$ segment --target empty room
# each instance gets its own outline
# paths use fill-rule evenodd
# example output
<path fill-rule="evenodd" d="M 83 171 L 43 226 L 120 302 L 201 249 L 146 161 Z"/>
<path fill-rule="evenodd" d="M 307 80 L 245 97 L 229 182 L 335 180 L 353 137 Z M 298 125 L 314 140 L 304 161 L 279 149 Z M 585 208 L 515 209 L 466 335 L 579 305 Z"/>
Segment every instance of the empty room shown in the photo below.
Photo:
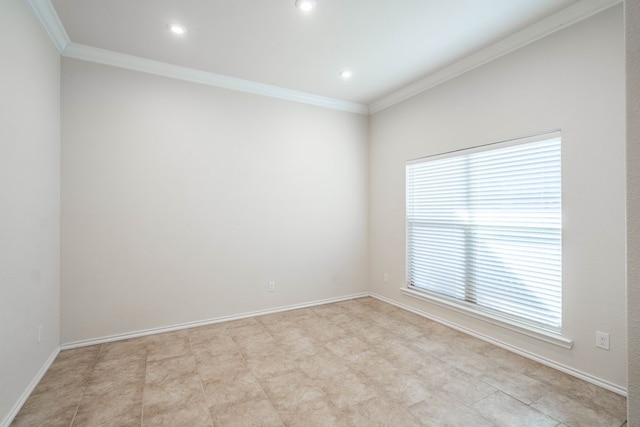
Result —
<path fill-rule="evenodd" d="M 598 0 L 97 0 L 0 0 L 0 108 L 0 426 L 640 426 L 640 147 L 640 1 Z"/>

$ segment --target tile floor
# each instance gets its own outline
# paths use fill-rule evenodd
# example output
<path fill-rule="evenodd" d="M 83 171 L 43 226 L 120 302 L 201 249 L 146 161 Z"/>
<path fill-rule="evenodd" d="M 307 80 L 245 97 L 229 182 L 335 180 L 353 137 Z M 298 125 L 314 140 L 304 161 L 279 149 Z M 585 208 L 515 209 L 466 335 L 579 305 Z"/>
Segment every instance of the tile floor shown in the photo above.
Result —
<path fill-rule="evenodd" d="M 343 302 L 71 350 L 61 352 L 11 425 L 17 426 L 395 426 L 625 426 L 626 399 L 618 395 L 370 297 Z"/>

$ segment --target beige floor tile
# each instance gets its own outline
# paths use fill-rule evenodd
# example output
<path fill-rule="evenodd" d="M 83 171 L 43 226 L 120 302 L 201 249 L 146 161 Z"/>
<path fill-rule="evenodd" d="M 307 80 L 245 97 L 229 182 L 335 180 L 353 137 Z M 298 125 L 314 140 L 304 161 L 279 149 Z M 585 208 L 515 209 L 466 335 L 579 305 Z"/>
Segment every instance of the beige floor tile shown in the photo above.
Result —
<path fill-rule="evenodd" d="M 414 314 L 372 298 L 354 300 L 104 344 L 61 352 L 15 419 L 13 425 L 55 425 L 73 426 L 118 425 L 157 425 L 248 426 L 255 425 L 400 426 L 425 425 L 511 425 L 565 423 L 560 427 L 621 425 L 626 417 L 626 398 L 554 370 Z"/>
<path fill-rule="evenodd" d="M 280 410 L 292 406 L 298 405 L 303 402 L 320 398 L 326 398 L 327 396 L 318 383 L 302 371 L 295 371 L 280 376 L 274 377 L 260 381 L 267 397 L 276 409 Z"/>
<path fill-rule="evenodd" d="M 344 313 L 345 309 L 341 307 L 334 304 L 327 304 L 313 307 L 310 309 L 320 317 L 324 317 L 331 318 Z"/>
<path fill-rule="evenodd" d="M 221 340 L 225 338 L 230 338 L 227 333 L 226 328 L 223 323 L 215 323 L 217 324 L 208 325 L 187 330 L 190 341 L 192 345 L 196 345 L 208 343 L 211 341 Z"/>
<path fill-rule="evenodd" d="M 496 370 L 498 367 L 494 359 L 472 351 L 467 349 L 460 348 L 452 350 L 452 354 L 456 354 L 455 358 L 443 356 L 439 356 L 445 363 L 461 371 L 470 376 L 481 377 Z"/>
<path fill-rule="evenodd" d="M 530 406 L 570 426 L 597 426 L 602 427 L 613 426 L 620 427 L 627 417 L 615 417 L 603 410 L 587 404 L 577 398 L 553 391 L 547 394 L 535 402 Z"/>
<path fill-rule="evenodd" d="M 441 392 L 435 393 L 427 399 L 410 406 L 408 410 L 411 413 L 424 424 L 428 426 L 451 427 L 491 427 L 494 425 L 479 414 L 475 408 L 464 405 L 458 402 L 455 397 L 445 392 Z"/>
<path fill-rule="evenodd" d="M 532 372 L 527 375 L 540 381 L 544 382 L 553 386 L 555 390 L 573 396 L 587 405 L 606 412 L 616 419 L 626 419 L 626 398 L 617 394 L 553 369 L 542 365 L 538 370 Z"/>
<path fill-rule="evenodd" d="M 276 350 L 281 346 L 272 335 L 265 331 L 253 335 L 239 336 L 234 337 L 233 340 L 243 355 L 249 358 L 254 357 L 261 357 L 265 354 L 268 354 Z"/>
<path fill-rule="evenodd" d="M 292 356 L 285 354 L 284 349 L 280 352 L 266 355 L 252 359 L 247 359 L 247 365 L 256 377 L 260 381 L 290 372 L 299 370 L 299 367 L 296 361 Z"/>
<path fill-rule="evenodd" d="M 15 427 L 22 426 L 28 427 L 37 426 L 70 426 L 79 405 L 81 396 L 71 400 L 67 400 L 64 396 L 54 399 L 46 393 L 30 396 L 29 398 L 11 425 Z M 57 393 L 53 390 L 52 393 Z"/>
<path fill-rule="evenodd" d="M 161 384 L 165 381 L 168 381 L 186 376 L 192 376 L 197 374 L 196 360 L 192 354 L 185 355 L 153 361 L 148 361 L 146 364 L 146 371 L 145 380 L 146 384 Z"/>
<path fill-rule="evenodd" d="M 344 328 L 345 330 L 349 330 L 350 327 L 358 324 L 358 322 L 363 322 L 365 321 L 360 319 L 346 311 L 342 313 L 334 316 L 328 319 L 329 322 L 337 326 Z"/>
<path fill-rule="evenodd" d="M 147 360 L 152 361 L 189 354 L 191 350 L 188 331 L 180 331 L 147 336 L 144 341 L 147 351 Z"/>
<path fill-rule="evenodd" d="M 216 410 L 211 410 L 211 414 L 216 427 L 284 427 L 283 423 L 271 404 L 267 399 L 262 399 L 258 400 L 248 401 L 233 406 L 229 406 Z"/>
<path fill-rule="evenodd" d="M 81 406 L 94 401 L 106 401 L 117 400 L 122 396 L 127 396 L 133 401 L 142 403 L 142 396 L 144 388 L 144 376 L 134 380 L 127 378 L 119 378 L 115 376 L 111 378 L 106 377 L 102 378 L 96 378 L 92 377 L 89 385 L 85 388 L 80 405 Z"/>
<path fill-rule="evenodd" d="M 381 398 L 375 398 L 344 409 L 347 421 L 356 426 L 399 427 L 397 426 L 412 427 L 426 425 L 422 423 L 402 406 Z"/>
<path fill-rule="evenodd" d="M 407 321 L 416 326 L 420 327 L 424 331 L 423 334 L 430 333 L 431 329 L 435 327 L 435 326 L 439 324 L 432 320 L 413 313 L 408 313 L 413 315 L 407 318 Z"/>
<path fill-rule="evenodd" d="M 343 360 L 351 362 L 357 361 L 358 355 L 372 349 L 371 347 L 363 341 L 356 337 L 348 337 L 324 343 L 325 347 Z"/>
<path fill-rule="evenodd" d="M 86 347 L 69 350 L 64 350 L 60 352 L 51 366 L 47 373 L 55 373 L 60 372 L 64 374 L 81 371 L 92 370 L 98 360 L 102 345 L 95 345 Z"/>
<path fill-rule="evenodd" d="M 72 427 L 96 426 L 137 426 L 141 425 L 142 409 L 142 388 L 133 392 L 127 390 L 118 394 L 113 394 L 106 398 L 89 398 L 85 397 L 79 407 Z"/>
<path fill-rule="evenodd" d="M 431 357 L 442 357 L 446 358 L 447 356 L 452 354 L 452 348 L 446 336 L 436 335 L 431 336 L 427 335 L 422 335 L 409 340 L 409 345 Z"/>
<path fill-rule="evenodd" d="M 349 363 L 350 368 L 365 378 L 377 384 L 385 384 L 398 375 L 400 371 L 396 366 L 377 352 L 372 350 L 359 354 L 359 358 L 354 362 Z"/>
<path fill-rule="evenodd" d="M 283 312 L 284 316 L 297 322 L 303 322 L 309 320 L 313 321 L 319 318 L 316 313 L 312 310 L 308 308 L 302 308 L 304 309 L 299 309 Z"/>
<path fill-rule="evenodd" d="M 591 399 L 595 396 L 598 387 L 594 385 L 581 380 L 546 366 L 540 366 L 539 369 L 529 373 L 527 375 L 540 381 L 552 385 L 557 389 L 562 391 L 575 397 Z"/>
<path fill-rule="evenodd" d="M 212 338 L 205 342 L 191 343 L 191 350 L 198 360 L 205 359 L 219 355 L 228 354 L 232 355 L 239 354 L 239 349 L 231 337 L 227 336 L 219 336 L 221 337 Z"/>
<path fill-rule="evenodd" d="M 139 354 L 119 360 L 102 360 L 97 363 L 91 375 L 84 394 L 84 399 L 108 399 L 123 392 L 132 393 L 141 393 L 144 383 L 146 364 L 144 357 Z"/>
<path fill-rule="evenodd" d="M 430 398 L 441 389 L 439 384 L 435 385 L 430 381 L 417 375 L 403 372 L 399 372 L 396 376 L 392 377 L 389 382 L 377 384 L 381 394 L 400 404 L 408 406 Z"/>
<path fill-rule="evenodd" d="M 400 371 L 409 372 L 416 372 L 422 369 L 442 364 L 440 360 L 425 354 L 411 347 L 402 340 L 395 339 L 388 341 L 376 349 L 380 354 L 393 365 L 397 367 Z"/>
<path fill-rule="evenodd" d="M 344 329 L 338 326 L 331 325 L 330 323 L 322 319 L 318 320 L 315 320 L 304 326 L 304 330 L 306 335 L 318 341 L 322 342 L 333 341 L 349 337 L 349 333 Z"/>
<path fill-rule="evenodd" d="M 329 401 L 325 399 L 316 399 L 314 400 L 302 402 L 301 404 L 290 407 L 279 412 L 280 417 L 284 422 L 287 427 L 351 427 L 345 418 L 344 414 Z"/>
<path fill-rule="evenodd" d="M 414 325 L 401 320 L 391 319 L 385 321 L 383 317 L 378 317 L 374 319 L 376 319 L 378 324 L 383 328 L 389 331 L 393 331 L 394 336 L 409 340 L 421 336 L 425 331 Z"/>
<path fill-rule="evenodd" d="M 227 330 L 249 326 L 254 326 L 259 323 L 257 317 L 249 317 L 241 319 L 235 320 L 222 323 Z M 286 316 L 286 313 L 279 313 L 285 316 Z"/>
<path fill-rule="evenodd" d="M 230 322 L 229 323 L 226 328 L 228 335 L 235 339 L 248 336 L 261 334 L 268 333 L 262 324 L 252 318 L 248 319 L 244 319 L 236 321 Z"/>
<path fill-rule="evenodd" d="M 209 411 L 203 406 L 193 407 L 193 405 L 187 406 L 180 406 L 168 408 L 167 410 L 158 412 L 144 412 L 142 420 L 142 426 L 157 427 L 178 427 L 182 426 L 187 427 L 212 427 L 213 423 Z"/>
<path fill-rule="evenodd" d="M 195 405 L 202 407 L 205 402 L 202 389 L 202 386 L 197 378 L 191 377 L 192 378 L 173 379 L 162 385 L 146 385 L 144 392 L 144 413 L 163 413 L 182 406 Z"/>
<path fill-rule="evenodd" d="M 435 336 L 444 337 L 453 337 L 462 334 L 462 333 L 456 330 L 446 326 L 439 323 L 434 322 L 431 326 L 427 335 L 431 337 L 437 337 Z"/>
<path fill-rule="evenodd" d="M 321 350 L 312 355 L 301 357 L 296 359 L 299 368 L 312 378 L 319 380 L 328 380 L 332 379 L 337 375 L 350 372 L 351 371 L 348 365 L 332 353 L 327 350 Z"/>
<path fill-rule="evenodd" d="M 281 340 L 287 338 L 287 336 L 291 334 L 291 331 L 297 331 L 301 332 L 296 323 L 288 319 L 283 319 L 279 321 L 266 324 L 263 324 L 265 331 L 278 340 Z M 298 335 L 299 338 L 302 335 Z"/>
<path fill-rule="evenodd" d="M 265 395 L 262 388 L 250 371 L 246 370 L 241 372 L 237 372 L 232 375 L 227 376 L 221 380 L 209 381 L 203 383 L 204 392 L 207 405 L 214 412 L 219 409 L 228 406 L 236 405 L 245 401 L 250 401 L 264 399 Z"/>
<path fill-rule="evenodd" d="M 371 347 L 376 348 L 386 345 L 391 340 L 397 340 L 398 338 L 394 332 L 370 323 L 362 322 L 362 324 L 353 326 L 349 328 L 349 332 L 364 342 L 370 345 Z"/>
<path fill-rule="evenodd" d="M 626 419 L 627 411 L 627 401 L 626 397 L 617 394 L 605 389 L 597 387 L 593 399 L 583 398 L 582 402 L 588 405 L 593 402 L 594 406 L 600 410 L 603 410 L 617 419 Z"/>
<path fill-rule="evenodd" d="M 33 391 L 32 396 L 40 394 L 52 393 L 66 400 L 72 399 L 73 394 L 78 400 L 82 395 L 84 388 L 88 385 L 91 374 L 95 365 L 95 361 L 84 363 L 81 362 L 76 365 L 70 364 L 62 367 L 54 362 L 51 367 L 45 374 Z"/>
<path fill-rule="evenodd" d="M 339 372 L 330 377 L 326 377 L 322 380 L 318 382 L 323 391 L 325 392 L 331 402 L 339 409 L 354 405 L 378 396 L 376 387 L 353 372 L 346 372 Z"/>
<path fill-rule="evenodd" d="M 450 368 L 440 371 L 436 375 L 431 370 L 428 373 L 421 369 L 420 373 L 423 377 L 428 379 L 435 386 L 439 386 L 445 391 L 452 395 L 461 403 L 467 405 L 471 405 L 479 400 L 488 396 L 496 391 L 497 389 L 483 382 L 478 378 L 467 374 L 454 368 Z"/>
<path fill-rule="evenodd" d="M 264 315 L 256 316 L 254 319 L 265 326 L 269 325 L 276 324 L 283 322 L 293 322 L 292 318 L 287 316 L 286 312 L 278 312 Z"/>
<path fill-rule="evenodd" d="M 145 336 L 140 338 L 136 338 L 102 344 L 99 356 L 99 360 L 108 360 L 110 361 L 118 359 L 126 359 L 130 357 L 146 357 L 147 350 L 146 349 Z"/>
<path fill-rule="evenodd" d="M 145 413 L 156 413 L 165 412 L 170 408 L 174 408 L 204 402 L 202 386 L 193 356 L 188 355 L 154 361 L 147 363 L 143 403 Z"/>
<path fill-rule="evenodd" d="M 498 426 L 505 427 L 517 426 L 530 427 L 554 427 L 558 425 L 559 421 L 503 393 L 499 391 L 475 403 L 473 406 L 483 417 Z"/>
<path fill-rule="evenodd" d="M 231 353 L 227 354 L 211 355 L 204 353 L 194 352 L 194 356 L 196 360 L 197 369 L 201 379 L 204 382 L 208 381 L 221 380 L 230 375 L 234 375 L 239 372 L 243 372 L 249 368 L 243 356 L 236 349 L 235 354 Z"/>
<path fill-rule="evenodd" d="M 266 328 L 271 335 L 280 342 L 294 342 L 300 339 L 308 337 L 304 329 L 300 325 L 296 323 L 296 324 L 283 327 L 268 327 Z"/>
<path fill-rule="evenodd" d="M 524 374 L 510 371 L 500 368 L 491 371 L 487 373 L 482 377 L 482 381 L 511 396 L 526 404 L 530 404 L 546 394 L 549 390 L 549 386 Z"/>
<path fill-rule="evenodd" d="M 318 353 L 325 351 L 323 344 L 314 338 L 310 337 L 304 337 L 292 342 L 283 342 L 280 344 L 286 353 L 293 358 L 297 360 L 297 359 L 311 356 Z"/>
<path fill-rule="evenodd" d="M 114 370 L 109 370 L 104 367 L 105 363 L 102 363 L 103 366 L 99 371 L 97 367 L 90 379 L 83 395 L 82 403 L 94 400 L 108 400 L 116 398 L 122 394 L 130 395 L 137 400 L 141 400 L 144 383 L 145 367 L 144 363 L 119 367 L 113 367 L 112 364 L 108 364 Z"/>
<path fill-rule="evenodd" d="M 493 359 L 498 367 L 508 371 L 527 374 L 535 371 L 542 367 L 540 363 L 511 352 L 502 348 L 494 347 L 487 355 Z"/>

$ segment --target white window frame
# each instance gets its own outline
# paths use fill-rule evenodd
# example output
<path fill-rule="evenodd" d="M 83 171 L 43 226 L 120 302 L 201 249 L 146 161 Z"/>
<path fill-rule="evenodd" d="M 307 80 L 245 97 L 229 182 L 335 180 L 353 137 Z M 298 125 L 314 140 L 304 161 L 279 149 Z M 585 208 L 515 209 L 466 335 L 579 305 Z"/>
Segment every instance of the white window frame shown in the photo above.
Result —
<path fill-rule="evenodd" d="M 408 217 L 405 227 L 407 233 L 406 258 L 406 286 L 400 290 L 405 295 L 427 301 L 434 304 L 513 331 L 565 348 L 570 349 L 573 344 L 572 340 L 562 336 L 562 329 L 547 328 L 499 313 L 491 310 L 487 310 L 475 304 L 417 287 L 410 286 L 409 233 Z M 553 131 L 522 138 L 506 141 L 420 158 L 407 162 L 407 166 L 412 164 L 441 159 L 454 156 L 466 155 L 489 150 L 497 149 L 551 139 L 560 138 L 560 131 Z"/>

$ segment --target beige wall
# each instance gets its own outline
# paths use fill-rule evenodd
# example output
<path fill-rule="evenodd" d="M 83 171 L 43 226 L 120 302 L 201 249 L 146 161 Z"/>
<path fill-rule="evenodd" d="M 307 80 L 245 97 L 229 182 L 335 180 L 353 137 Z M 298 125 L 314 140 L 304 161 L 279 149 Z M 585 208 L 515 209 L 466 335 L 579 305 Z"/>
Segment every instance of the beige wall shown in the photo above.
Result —
<path fill-rule="evenodd" d="M 640 426 L 640 0 L 628 0 L 625 2 L 626 52 L 627 117 L 627 276 L 627 308 L 628 330 L 628 427 L 635 427 Z"/>
<path fill-rule="evenodd" d="M 3 36 L 0 41 L 0 214 L 0 425 L 14 412 L 15 406 L 59 344 L 59 267 L 60 219 L 59 208 L 60 186 L 60 65 L 58 52 L 25 0 L 2 0 L 0 4 L 0 24 Z M 38 325 L 43 325 L 42 342 L 38 343 Z"/>
<path fill-rule="evenodd" d="M 372 116 L 370 120 L 370 284 L 373 292 L 516 348 L 600 380 L 614 389 L 626 388 L 625 269 L 625 173 L 624 56 L 622 6 L 617 6 Z M 566 350 L 400 294 L 405 280 L 405 162 L 410 159 L 533 134 L 561 128 L 563 143 L 563 293 L 564 335 L 574 340 L 574 349 Z M 611 351 L 595 348 L 595 330 L 611 333 Z M 389 273 L 390 285 L 383 282 L 383 273 Z"/>
<path fill-rule="evenodd" d="M 76 60 L 64 59 L 62 87 L 63 136 L 62 211 L 62 344 L 77 341 L 361 293 L 367 288 L 367 117 L 194 84 Z M 267 292 L 268 281 L 276 280 L 276 292 Z"/>

